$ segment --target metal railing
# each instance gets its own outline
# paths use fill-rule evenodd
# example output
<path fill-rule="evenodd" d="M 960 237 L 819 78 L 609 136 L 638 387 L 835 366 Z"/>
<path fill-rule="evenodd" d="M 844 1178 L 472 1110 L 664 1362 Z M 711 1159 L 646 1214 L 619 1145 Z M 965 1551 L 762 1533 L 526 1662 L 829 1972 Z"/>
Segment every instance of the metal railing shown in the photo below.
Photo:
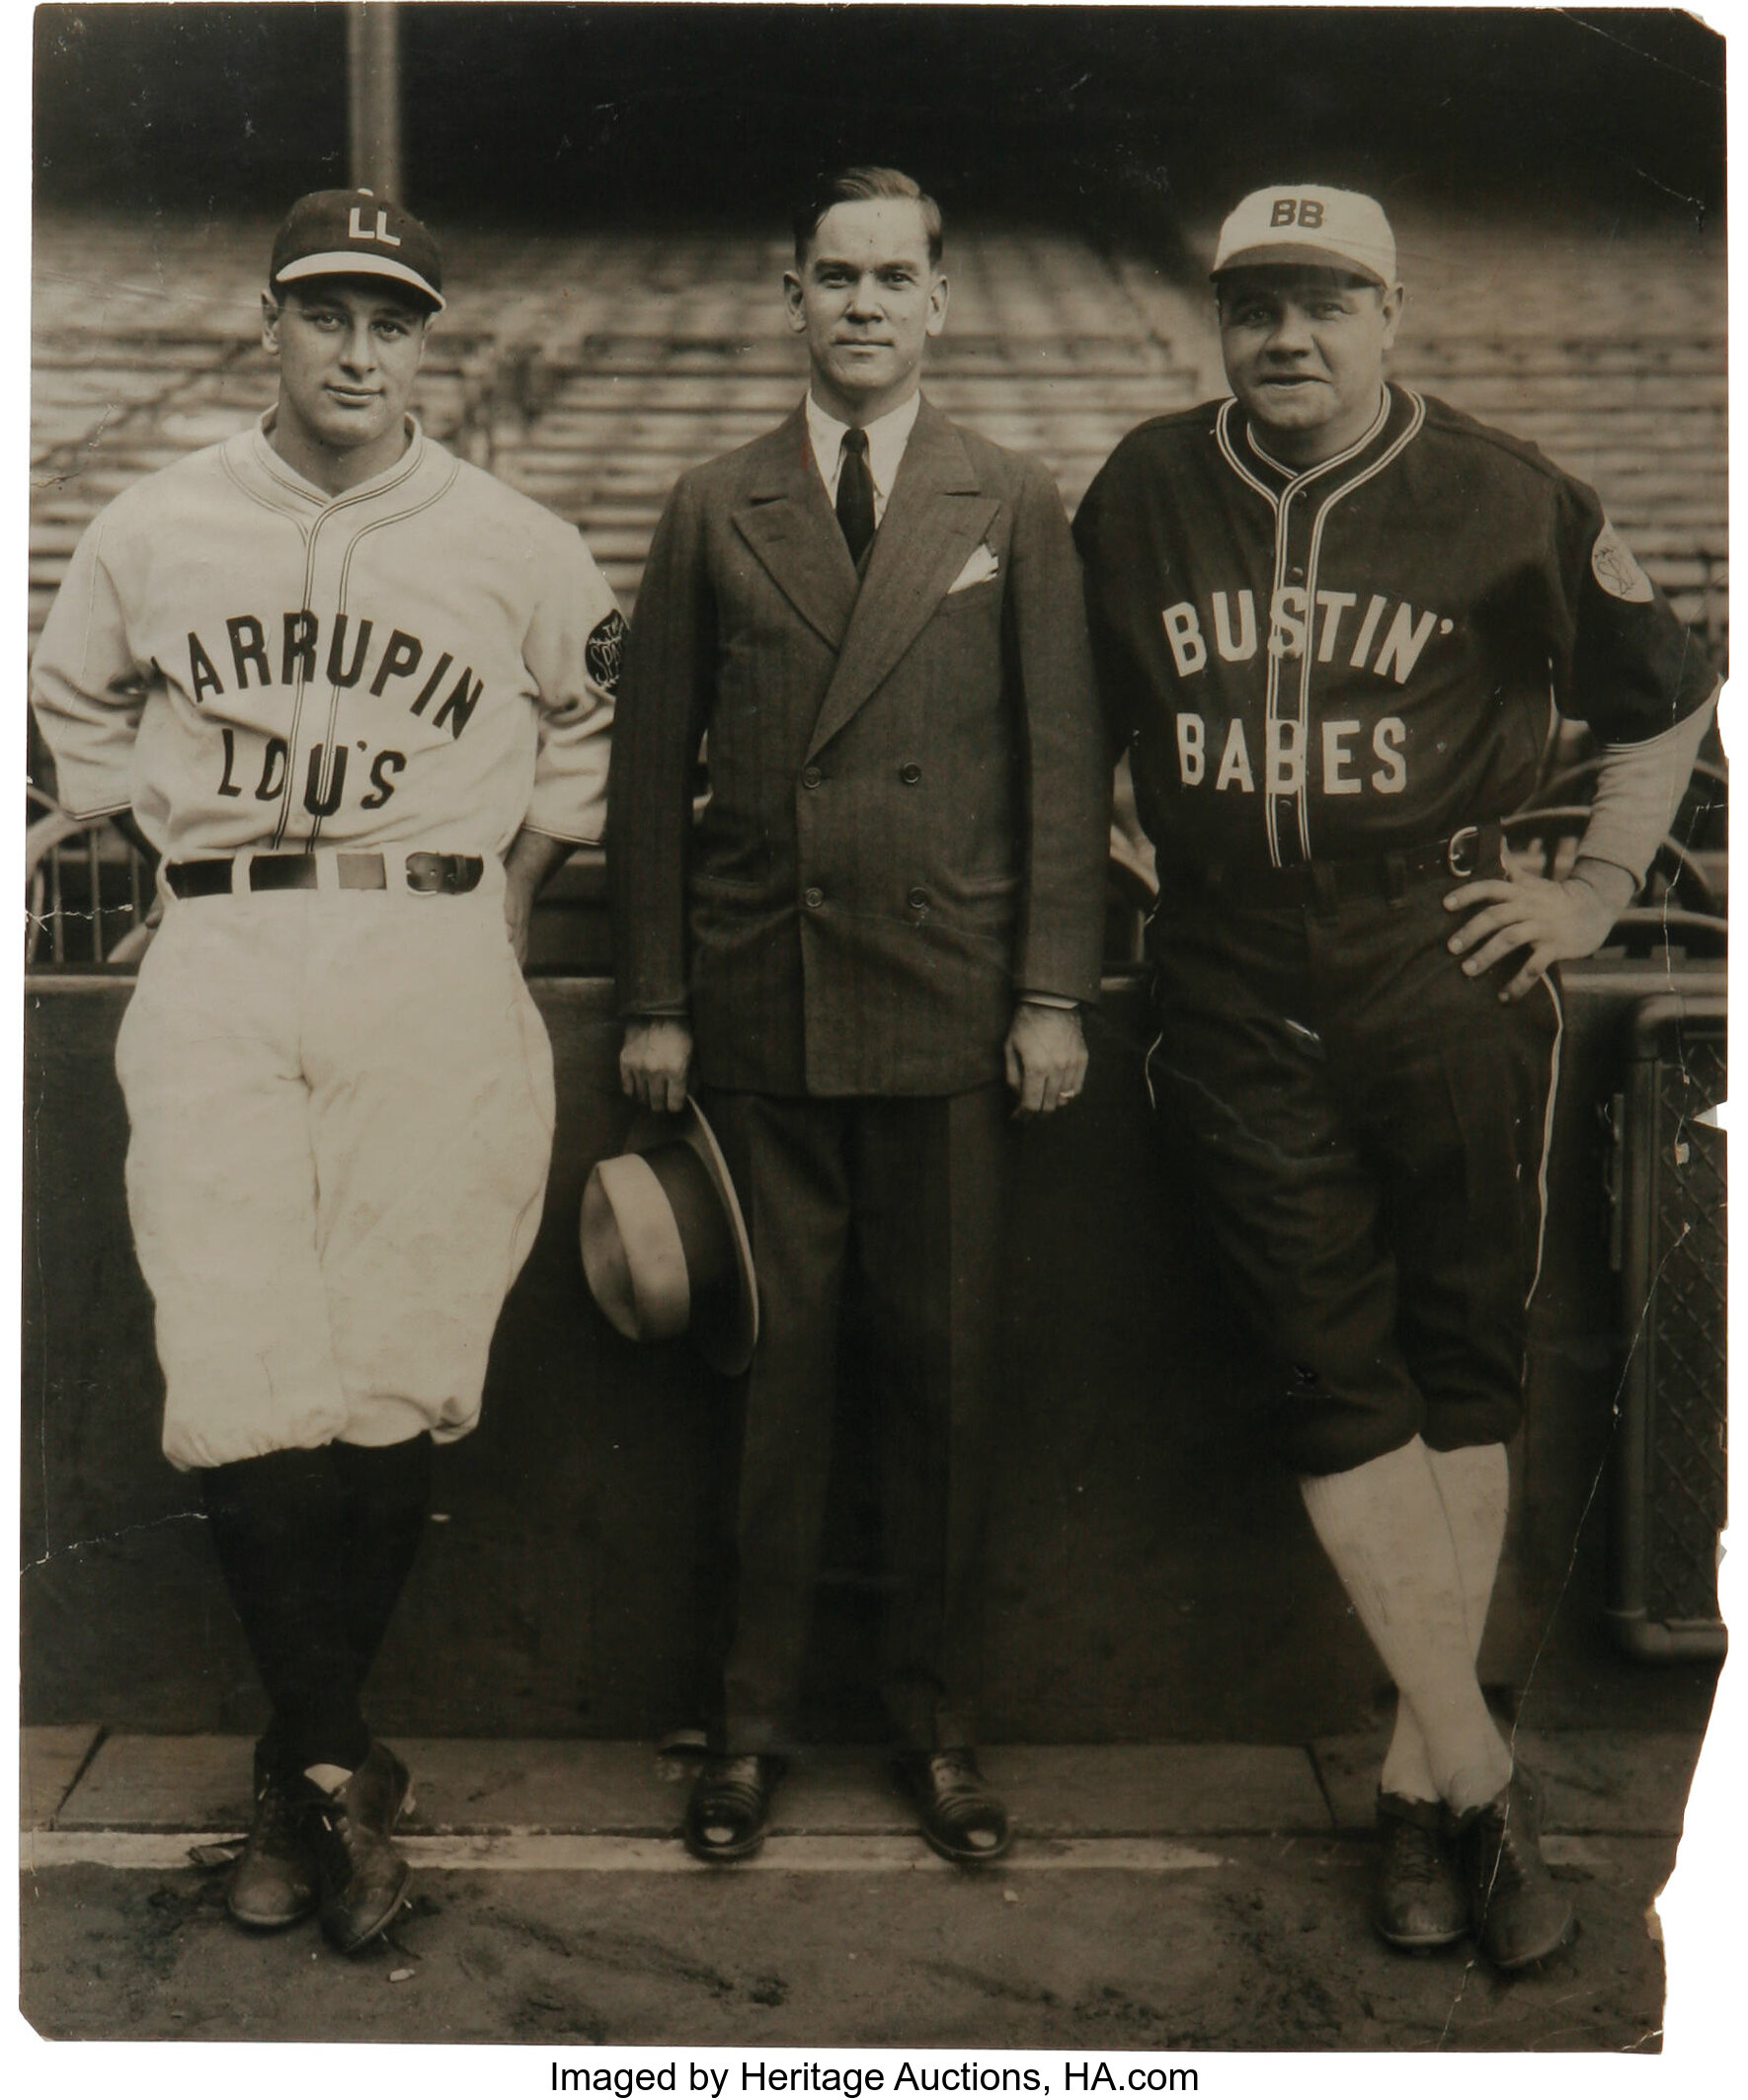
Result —
<path fill-rule="evenodd" d="M 81 819 L 68 813 L 41 788 L 26 790 L 31 811 L 26 830 L 27 914 L 25 967 L 135 963 L 150 938 L 154 887 L 145 859 L 107 818 Z"/>

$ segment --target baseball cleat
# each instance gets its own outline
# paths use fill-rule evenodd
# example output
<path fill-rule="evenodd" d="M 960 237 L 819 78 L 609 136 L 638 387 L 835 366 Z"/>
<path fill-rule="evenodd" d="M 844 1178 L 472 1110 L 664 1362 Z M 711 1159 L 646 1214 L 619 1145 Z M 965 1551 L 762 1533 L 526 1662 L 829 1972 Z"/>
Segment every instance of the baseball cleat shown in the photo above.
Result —
<path fill-rule="evenodd" d="M 1410 1950 L 1440 1948 L 1464 1937 L 1470 1929 L 1470 1905 L 1456 1846 L 1449 1833 L 1446 1811 L 1441 1801 L 1423 1802 L 1380 1791 L 1376 1811 L 1380 1849 L 1372 1918 L 1379 1935 L 1391 1946 Z"/>
<path fill-rule="evenodd" d="M 255 1930 L 279 1930 L 308 1916 L 317 1907 L 318 1867 L 296 1795 L 297 1782 L 267 1762 L 257 1748 L 254 1769 L 254 1815 L 244 1847 L 230 1875 L 226 1895 L 227 1909 L 236 1922 Z"/>
<path fill-rule="evenodd" d="M 384 1744 L 373 1742 L 363 1762 L 332 1793 L 305 1779 L 302 1808 L 315 1847 L 320 1879 L 320 1918 L 326 1936 L 342 1953 L 355 1954 L 382 1933 L 404 1901 L 411 1869 L 389 1841 L 396 1821 L 409 1801 L 409 1772 Z"/>
<path fill-rule="evenodd" d="M 1478 1946 L 1496 1968 L 1506 1972 L 1528 1967 L 1554 1954 L 1575 1935 L 1576 1921 L 1571 1904 L 1552 1880 L 1540 1850 L 1538 1807 L 1532 1778 L 1520 1765 L 1505 1790 L 1492 1802 L 1456 1817 L 1457 1831 L 1470 1893 L 1472 1926 Z"/>

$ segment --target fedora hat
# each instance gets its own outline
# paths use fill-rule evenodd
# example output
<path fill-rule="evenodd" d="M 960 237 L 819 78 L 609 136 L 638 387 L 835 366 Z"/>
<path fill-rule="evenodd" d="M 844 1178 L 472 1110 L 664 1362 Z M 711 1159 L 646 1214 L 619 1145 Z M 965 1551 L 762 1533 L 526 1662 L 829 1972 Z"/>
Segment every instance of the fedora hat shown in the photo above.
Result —
<path fill-rule="evenodd" d="M 750 1240 L 729 1172 L 714 1134 L 696 1102 L 689 1097 L 680 1114 L 642 1113 L 632 1125 L 621 1153 L 597 1162 L 586 1184 L 581 1219 L 582 1262 L 593 1297 L 611 1325 L 631 1340 L 657 1341 L 688 1333 L 707 1363 L 730 1376 L 747 1369 L 758 1332 L 757 1292 Z"/>

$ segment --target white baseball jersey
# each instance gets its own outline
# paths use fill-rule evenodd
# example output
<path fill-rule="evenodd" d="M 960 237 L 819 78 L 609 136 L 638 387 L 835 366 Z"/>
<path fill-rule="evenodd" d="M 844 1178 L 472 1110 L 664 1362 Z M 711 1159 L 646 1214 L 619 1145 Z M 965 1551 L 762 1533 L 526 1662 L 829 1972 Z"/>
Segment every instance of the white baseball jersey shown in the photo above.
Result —
<path fill-rule="evenodd" d="M 622 618 L 578 530 L 412 428 L 408 449 L 385 473 L 335 498 L 303 479 L 272 450 L 264 422 L 139 482 L 116 498 L 83 534 L 44 627 L 33 666 L 33 700 L 56 760 L 63 805 L 79 816 L 132 809 L 143 832 L 170 861 L 261 849 L 391 846 L 502 855 L 521 825 L 575 843 L 599 843 Z"/>

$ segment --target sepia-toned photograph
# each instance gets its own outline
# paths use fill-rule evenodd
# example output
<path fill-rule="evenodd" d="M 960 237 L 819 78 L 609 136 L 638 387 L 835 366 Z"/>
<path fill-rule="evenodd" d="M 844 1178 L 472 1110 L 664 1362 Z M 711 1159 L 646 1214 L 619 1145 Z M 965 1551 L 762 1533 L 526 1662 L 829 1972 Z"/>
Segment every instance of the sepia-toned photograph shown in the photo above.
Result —
<path fill-rule="evenodd" d="M 1679 1956 L 1659 1923 L 1727 1646 L 1717 1584 L 1726 1496 L 1727 341 L 1723 36 L 1677 9 L 50 1 L 32 18 L 22 1270 L 20 2011 L 45 2041 L 522 2044 L 540 2090 L 589 2090 L 606 2051 L 851 2051 L 912 2090 L 1080 2092 L 1111 2052 L 1146 2057 L 1154 2090 L 1217 2089 L 1221 2055 L 1659 2054 Z"/>

